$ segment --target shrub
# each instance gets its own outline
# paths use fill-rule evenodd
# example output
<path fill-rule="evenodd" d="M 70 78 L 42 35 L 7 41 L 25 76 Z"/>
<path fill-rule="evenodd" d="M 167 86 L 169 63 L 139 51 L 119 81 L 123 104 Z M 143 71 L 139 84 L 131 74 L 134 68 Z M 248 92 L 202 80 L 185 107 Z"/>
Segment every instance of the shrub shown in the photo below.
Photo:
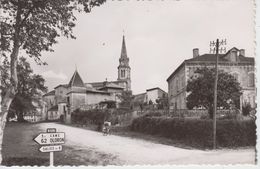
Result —
<path fill-rule="evenodd" d="M 197 146 L 201 147 L 206 148 L 212 147 L 212 120 L 208 119 L 193 119 L 157 117 L 146 117 L 145 116 L 134 119 L 131 126 L 131 130 L 134 131 L 151 134 L 158 135 L 176 140 L 179 140 L 186 144 L 193 146 Z M 254 120 L 217 120 L 217 132 L 216 130 L 217 137 L 217 145 L 220 147 L 226 147 L 249 146 L 255 146 L 256 142 L 256 126 Z"/>
<path fill-rule="evenodd" d="M 143 116 L 150 117 L 156 117 L 164 115 L 163 114 L 159 112 L 150 112 L 148 113 Z"/>
<path fill-rule="evenodd" d="M 244 116 L 248 116 L 250 112 L 252 109 L 251 105 L 249 104 L 251 103 L 247 103 L 243 105 L 242 108 L 242 112 Z"/>
<path fill-rule="evenodd" d="M 128 116 L 130 118 L 131 113 L 129 109 L 125 109 L 121 108 L 119 109 L 98 109 L 86 110 L 82 110 L 78 109 L 73 112 L 71 116 L 72 120 L 72 123 L 82 124 L 86 124 L 91 123 L 89 124 L 99 125 L 104 123 L 104 121 L 110 121 L 112 124 L 113 125 L 117 124 L 121 122 L 122 118 L 119 118 L 120 116 L 123 117 L 121 116 L 127 117 L 122 119 L 125 120 L 126 120 Z"/>
<path fill-rule="evenodd" d="M 88 123 L 99 125 L 99 124 L 104 122 L 109 116 L 109 112 L 108 111 L 96 110 L 89 110 L 83 111 L 79 109 L 78 109 L 74 111 L 71 116 L 72 116 L 72 122 L 75 123 L 85 124 Z"/>

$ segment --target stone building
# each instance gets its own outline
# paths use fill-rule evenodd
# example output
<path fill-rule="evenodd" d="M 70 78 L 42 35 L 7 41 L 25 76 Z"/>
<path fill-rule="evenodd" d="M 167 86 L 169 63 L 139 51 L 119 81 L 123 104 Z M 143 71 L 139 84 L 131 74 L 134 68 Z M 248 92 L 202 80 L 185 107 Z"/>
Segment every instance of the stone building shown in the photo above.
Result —
<path fill-rule="evenodd" d="M 151 103 L 156 104 L 156 100 L 160 98 L 163 98 L 167 96 L 167 93 L 165 91 L 158 87 L 154 88 L 148 89 L 146 91 L 145 102 L 149 104 L 149 102 L 153 102 Z"/>
<path fill-rule="evenodd" d="M 133 107 L 138 107 L 139 109 L 140 104 L 147 105 L 149 105 L 149 102 L 151 102 L 155 105 L 157 104 L 156 100 L 162 98 L 167 97 L 167 92 L 166 92 L 160 88 L 158 87 L 154 87 L 156 88 L 147 89 L 145 93 L 138 94 L 134 95 L 133 102 L 132 100 Z"/>
<path fill-rule="evenodd" d="M 238 49 L 234 47 L 227 52 L 227 53 L 219 55 L 219 70 L 223 70 L 233 75 L 237 79 L 240 84 L 243 93 L 240 99 L 240 110 L 242 105 L 246 103 L 250 103 L 251 107 L 256 107 L 255 100 L 256 96 L 255 79 L 255 63 L 254 58 L 245 56 L 245 49 Z M 186 88 L 188 81 L 193 75 L 196 76 L 194 73 L 197 68 L 205 67 L 215 67 L 216 54 L 207 54 L 199 55 L 199 49 L 193 49 L 193 58 L 186 60 L 169 76 L 167 80 L 168 84 L 168 91 L 169 103 L 170 109 L 186 109 L 186 99 L 187 95 Z"/>
<path fill-rule="evenodd" d="M 118 77 L 117 81 L 107 81 L 99 82 L 85 83 L 82 79 L 77 70 L 75 71 L 68 84 L 61 84 L 57 86 L 51 91 L 43 96 L 45 102 L 46 112 L 46 119 L 52 120 L 59 119 L 62 114 L 66 123 L 70 123 L 71 116 L 71 112 L 72 112 L 78 108 L 88 108 L 86 109 L 96 108 L 100 102 L 107 101 L 114 101 L 118 104 L 120 102 L 119 95 L 124 91 L 131 91 L 131 78 L 130 73 L 131 69 L 129 65 L 129 59 L 127 56 L 125 41 L 125 37 L 123 36 L 121 55 L 119 59 L 118 73 Z"/>

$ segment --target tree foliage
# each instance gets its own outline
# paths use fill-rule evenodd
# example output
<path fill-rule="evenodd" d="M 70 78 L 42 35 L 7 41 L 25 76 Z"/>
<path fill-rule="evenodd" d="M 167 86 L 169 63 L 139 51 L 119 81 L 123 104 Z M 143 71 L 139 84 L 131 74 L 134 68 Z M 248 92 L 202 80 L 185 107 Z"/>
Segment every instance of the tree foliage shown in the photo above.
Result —
<path fill-rule="evenodd" d="M 187 98 L 187 107 L 190 109 L 202 107 L 208 109 L 211 116 L 212 115 L 214 98 L 214 87 L 215 73 L 215 69 L 211 69 L 206 67 L 202 68 L 200 68 L 193 72 L 199 76 L 195 78 L 194 75 L 188 82 L 188 84 L 186 90 L 189 94 Z M 221 107 L 227 109 L 231 108 L 232 105 L 235 105 L 237 109 L 238 108 L 239 108 L 241 92 L 241 88 L 239 83 L 235 77 L 223 71 L 219 71 L 218 75 L 217 98 L 217 107 Z"/>
<path fill-rule="evenodd" d="M 76 19 L 75 14 L 74 16 L 75 11 L 82 12 L 80 11 L 90 12 L 92 7 L 101 5 L 105 0 L 96 0 L 92 1 L 88 0 L 0 0 L 0 9 L 2 12 L 0 23 L 1 25 L 1 50 L 5 51 L 2 54 L 6 56 L 7 52 L 11 52 L 16 47 L 20 48 L 25 51 L 28 56 L 34 58 L 39 63 L 42 50 L 43 51 L 53 51 L 52 47 L 57 41 L 57 37 L 64 36 L 68 38 L 76 38 L 73 34 L 73 27 L 75 27 L 75 23 Z"/>
<path fill-rule="evenodd" d="M 58 42 L 58 37 L 63 36 L 70 38 L 76 38 L 73 34 L 73 30 L 76 21 L 75 12 L 90 12 L 94 6 L 99 6 L 106 1 L 104 0 L 0 0 L 0 61 L 2 67 L 2 60 L 9 60 L 10 69 L 9 86 L 4 92 L 4 96 L 1 101 L 0 124 L 1 129 L 0 132 L 0 147 L 2 143 L 3 134 L 2 130 L 4 129 L 6 116 L 12 102 L 16 95 L 18 88 L 17 61 L 18 63 L 19 54 L 24 53 L 35 60 L 39 64 L 47 64 L 41 61 L 41 53 L 47 51 L 53 51 L 53 45 Z M 0 152 L 0 163 L 2 160 L 2 156 Z"/>
<path fill-rule="evenodd" d="M 33 72 L 28 61 L 23 57 L 22 56 L 19 60 L 17 67 L 18 73 L 18 88 L 14 98 L 11 104 L 8 117 L 12 117 L 16 116 L 18 117 L 18 121 L 23 121 L 23 116 L 26 112 L 33 111 L 36 109 L 36 108 L 33 103 L 40 105 L 40 99 L 42 95 L 42 93 L 47 91 L 47 87 L 44 85 L 45 81 L 43 77 L 41 75 L 35 74 Z M 4 84 L 8 84 L 8 75 L 6 77 L 1 80 L 5 82 Z M 7 85 L 8 86 L 2 86 L 6 88 L 9 86 Z M 5 67 L 8 68 L 8 66 Z"/>
<path fill-rule="evenodd" d="M 157 99 L 156 100 L 157 106 L 158 104 L 158 109 L 168 109 L 169 106 L 167 105 L 169 105 L 168 98 L 166 95 L 162 95 L 164 96 Z"/>
<path fill-rule="evenodd" d="M 132 101 L 133 99 L 132 91 L 123 91 L 122 94 L 118 95 L 118 96 L 121 101 L 120 106 L 126 108 L 131 108 Z"/>

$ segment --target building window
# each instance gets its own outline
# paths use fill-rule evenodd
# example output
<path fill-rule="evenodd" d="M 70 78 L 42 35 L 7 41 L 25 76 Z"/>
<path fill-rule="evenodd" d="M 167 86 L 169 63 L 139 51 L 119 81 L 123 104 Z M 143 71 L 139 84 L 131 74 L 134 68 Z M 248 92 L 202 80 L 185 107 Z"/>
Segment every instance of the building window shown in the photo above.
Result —
<path fill-rule="evenodd" d="M 67 97 L 67 103 L 69 106 L 70 102 L 70 97 Z"/>
<path fill-rule="evenodd" d="M 66 113 L 66 106 L 64 104 L 63 108 L 63 112 Z"/>
<path fill-rule="evenodd" d="M 179 79 L 177 77 L 176 82 L 176 87 L 178 93 L 179 90 Z"/>
<path fill-rule="evenodd" d="M 121 77 L 124 78 L 125 76 L 125 70 L 121 70 Z"/>
<path fill-rule="evenodd" d="M 253 72 L 251 72 L 250 74 L 249 72 L 248 79 L 248 86 L 250 87 L 254 87 L 255 85 L 255 77 Z"/>

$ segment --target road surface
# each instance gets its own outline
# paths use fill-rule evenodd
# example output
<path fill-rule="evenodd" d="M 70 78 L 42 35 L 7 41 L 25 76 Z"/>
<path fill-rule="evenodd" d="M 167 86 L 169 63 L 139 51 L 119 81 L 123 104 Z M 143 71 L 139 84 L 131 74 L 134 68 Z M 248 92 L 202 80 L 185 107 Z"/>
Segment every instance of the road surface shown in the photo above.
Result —
<path fill-rule="evenodd" d="M 255 164 L 255 150 L 249 148 L 245 149 L 233 150 L 228 149 L 222 150 L 208 150 L 184 149 L 162 144 L 150 142 L 144 140 L 125 137 L 112 135 L 107 136 L 103 136 L 102 133 L 79 128 L 53 123 L 40 123 L 39 126 L 42 131 L 46 131 L 47 128 L 57 128 L 57 132 L 65 132 L 65 145 L 73 148 L 82 150 L 86 149 L 86 150 L 90 149 L 101 153 L 110 154 L 116 157 L 116 162 L 115 164 L 119 165 L 124 164 L 124 165 L 147 164 Z"/>

